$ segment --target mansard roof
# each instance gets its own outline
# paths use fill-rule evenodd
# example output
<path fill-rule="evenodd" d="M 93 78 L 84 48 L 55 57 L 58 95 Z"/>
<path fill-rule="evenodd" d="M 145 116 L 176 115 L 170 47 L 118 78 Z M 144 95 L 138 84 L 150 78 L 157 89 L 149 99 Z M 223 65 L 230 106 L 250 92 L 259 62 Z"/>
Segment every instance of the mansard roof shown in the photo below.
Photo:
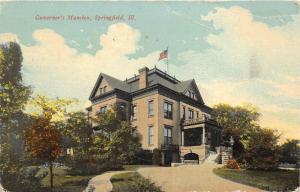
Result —
<path fill-rule="evenodd" d="M 181 94 L 185 94 L 187 90 L 191 87 L 193 87 L 200 103 L 204 103 L 201 96 L 194 79 L 191 79 L 186 81 L 182 81 L 182 82 L 157 68 L 154 68 L 148 71 L 148 85 L 149 87 L 155 85 L 161 85 L 174 91 Z M 116 89 L 129 93 L 133 93 L 139 90 L 139 75 L 135 75 L 134 77 L 127 79 L 124 81 L 118 79 L 103 73 L 100 73 L 100 74 L 97 80 L 90 96 L 90 100 L 94 97 L 97 90 L 103 78 L 104 79 L 105 79 L 110 86 L 114 89 Z"/>

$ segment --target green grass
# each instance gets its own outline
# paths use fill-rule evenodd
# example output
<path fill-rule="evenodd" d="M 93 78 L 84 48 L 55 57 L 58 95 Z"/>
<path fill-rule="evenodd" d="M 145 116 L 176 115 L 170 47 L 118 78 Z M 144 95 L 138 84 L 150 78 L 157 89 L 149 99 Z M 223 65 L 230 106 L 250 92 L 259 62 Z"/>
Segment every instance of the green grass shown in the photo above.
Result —
<path fill-rule="evenodd" d="M 256 187 L 264 190 L 273 191 L 291 191 L 296 188 L 297 188 L 299 179 L 299 175 L 298 171 L 294 170 L 288 170 L 266 171 L 244 170 L 243 169 L 239 170 L 235 170 L 222 168 L 216 168 L 215 170 L 214 168 L 214 173 L 226 179 L 227 179 L 240 183 Z"/>
<path fill-rule="evenodd" d="M 56 191 L 71 192 L 82 192 L 86 187 L 90 179 L 96 175 L 81 176 L 77 176 L 69 175 L 68 172 L 68 168 L 54 168 L 53 173 L 54 171 L 54 188 Z M 50 183 L 49 179 L 50 179 L 49 173 L 42 181 L 42 185 L 45 189 L 43 190 L 49 190 Z M 48 169 L 42 168 L 41 171 L 48 171 Z"/>
<path fill-rule="evenodd" d="M 162 192 L 162 190 L 153 183 L 150 180 L 146 179 L 138 173 L 136 172 L 130 172 L 126 173 L 123 173 L 114 175 L 111 179 L 111 182 L 113 186 L 113 188 L 112 192 L 135 192 L 139 191 L 156 192 Z"/>
<path fill-rule="evenodd" d="M 127 189 L 130 184 L 131 183 L 133 182 L 133 178 L 141 176 L 138 173 L 134 172 L 130 172 L 128 173 L 123 173 L 115 175 L 111 178 L 111 181 L 113 185 L 113 192 L 118 190 L 121 191 L 123 189 Z"/>

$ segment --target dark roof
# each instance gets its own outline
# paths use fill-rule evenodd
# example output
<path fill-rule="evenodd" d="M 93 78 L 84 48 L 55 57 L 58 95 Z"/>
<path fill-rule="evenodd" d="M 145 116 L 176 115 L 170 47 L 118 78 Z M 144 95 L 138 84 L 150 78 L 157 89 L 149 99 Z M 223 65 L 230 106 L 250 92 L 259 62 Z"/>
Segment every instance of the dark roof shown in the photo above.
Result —
<path fill-rule="evenodd" d="M 195 82 L 194 79 L 183 81 L 182 82 L 157 68 L 154 68 L 148 71 L 148 86 L 156 85 L 158 84 L 168 88 L 178 93 L 184 93 L 189 86 L 194 82 Z M 95 85 L 93 90 L 90 96 L 90 99 L 95 95 L 96 91 L 101 80 L 104 78 L 112 88 L 121 90 L 130 93 L 132 93 L 139 90 L 139 75 L 135 75 L 134 77 L 127 79 L 124 81 L 122 81 L 106 74 L 102 73 L 100 73 L 100 74 Z"/>

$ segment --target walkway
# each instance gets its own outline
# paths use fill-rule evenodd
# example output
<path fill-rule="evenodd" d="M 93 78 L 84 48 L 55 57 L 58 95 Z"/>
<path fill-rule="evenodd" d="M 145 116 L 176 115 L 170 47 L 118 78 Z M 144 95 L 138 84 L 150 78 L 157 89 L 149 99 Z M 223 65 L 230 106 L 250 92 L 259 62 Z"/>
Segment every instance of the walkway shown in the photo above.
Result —
<path fill-rule="evenodd" d="M 89 192 L 89 189 L 92 187 L 94 187 L 94 191 L 92 192 L 108 192 L 112 191 L 112 187 L 113 187 L 110 181 L 110 179 L 113 175 L 121 173 L 125 173 L 130 172 L 132 171 L 111 171 L 102 174 L 95 177 L 90 180 L 87 187 L 84 191 L 85 192 Z"/>
<path fill-rule="evenodd" d="M 214 192 L 233 192 L 231 191 L 240 192 L 258 192 L 262 190 L 241 184 L 230 181 L 222 178 L 218 176 L 213 173 L 213 168 L 217 167 L 217 165 L 213 163 L 206 163 L 198 165 L 184 165 L 176 167 L 157 167 L 141 168 L 137 171 L 146 178 L 148 178 L 159 186 L 162 186 L 162 190 L 166 192 Z"/>

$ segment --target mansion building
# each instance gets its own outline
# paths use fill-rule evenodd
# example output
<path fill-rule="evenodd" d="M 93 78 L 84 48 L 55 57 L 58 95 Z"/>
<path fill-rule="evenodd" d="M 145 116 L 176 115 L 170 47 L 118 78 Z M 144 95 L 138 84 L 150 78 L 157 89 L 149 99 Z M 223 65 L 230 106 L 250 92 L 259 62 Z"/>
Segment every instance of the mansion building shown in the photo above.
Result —
<path fill-rule="evenodd" d="M 91 117 L 95 116 L 100 112 L 104 112 L 109 108 L 113 106 L 122 106 L 126 112 L 126 120 L 130 121 L 131 125 L 136 127 L 141 137 L 141 142 L 143 150 L 152 150 L 156 148 L 160 149 L 162 156 L 162 164 L 169 164 L 173 162 L 179 162 L 191 160 L 195 160 L 199 161 L 204 160 L 210 150 L 214 151 L 216 147 L 220 146 L 221 140 L 221 128 L 211 117 L 212 109 L 205 104 L 194 79 L 184 81 L 180 81 L 155 67 L 149 70 L 146 66 L 138 71 L 139 74 L 123 81 L 102 73 L 99 76 L 89 98 L 92 104 L 88 109 L 88 113 Z"/>

